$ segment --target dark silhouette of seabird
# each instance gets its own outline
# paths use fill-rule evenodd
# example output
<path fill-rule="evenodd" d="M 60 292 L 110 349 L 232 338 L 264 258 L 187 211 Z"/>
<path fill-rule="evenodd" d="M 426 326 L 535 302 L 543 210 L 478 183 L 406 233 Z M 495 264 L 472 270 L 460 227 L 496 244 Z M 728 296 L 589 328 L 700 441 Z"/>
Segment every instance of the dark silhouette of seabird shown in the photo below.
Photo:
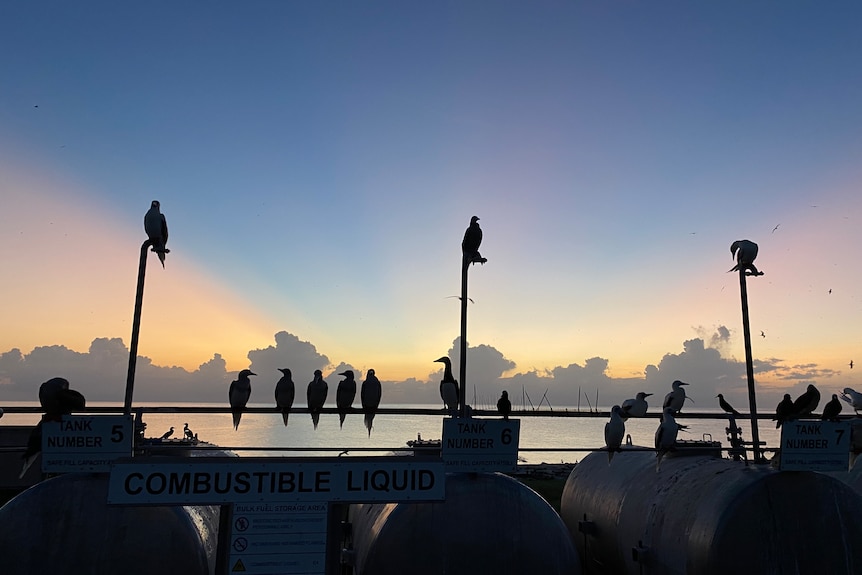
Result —
<path fill-rule="evenodd" d="M 758 251 L 758 245 L 748 240 L 737 240 L 731 244 L 730 250 L 732 255 L 736 255 L 737 264 L 728 271 L 741 271 L 750 275 L 760 276 L 764 274 L 755 267 L 753 262 L 756 258 Z"/>
<path fill-rule="evenodd" d="M 761 330 L 760 333 L 761 337 L 764 338 L 766 337 L 765 332 Z"/>
<path fill-rule="evenodd" d="M 170 429 L 161 436 L 160 439 L 167 439 L 173 435 L 174 431 L 174 427 L 172 426 L 171 425 Z"/>
<path fill-rule="evenodd" d="M 239 372 L 237 379 L 230 384 L 229 391 L 229 401 L 233 419 L 235 430 L 237 429 L 241 419 L 242 413 L 250 397 L 251 392 L 251 388 L 249 376 L 257 375 L 249 369 L 244 369 Z"/>
<path fill-rule="evenodd" d="M 483 264 L 488 260 L 482 257 L 478 250 L 481 244 L 483 235 L 482 231 L 478 223 L 480 217 L 472 216 L 470 224 L 465 232 L 462 242 L 462 250 L 464 258 L 464 262 L 465 268 L 468 264 L 475 263 L 479 263 Z"/>
<path fill-rule="evenodd" d="M 648 404 L 645 398 L 654 395 L 650 393 L 638 392 L 635 398 L 631 398 L 624 401 L 621 407 L 621 415 L 624 420 L 630 417 L 644 417 L 648 408 Z"/>
<path fill-rule="evenodd" d="M 165 254 L 171 252 L 165 247 L 168 240 L 168 230 L 165 217 L 160 211 L 160 201 L 153 200 L 150 208 L 145 215 L 144 220 L 144 229 L 152 243 L 152 249 L 157 255 L 164 269 Z"/>
<path fill-rule="evenodd" d="M 842 399 L 849 403 L 854 410 L 858 415 L 858 410 L 862 408 L 862 394 L 848 387 L 844 389 L 841 395 Z"/>
<path fill-rule="evenodd" d="M 503 390 L 500 397 L 497 402 L 497 408 L 498 412 L 502 415 L 504 419 L 508 419 L 512 409 L 511 402 L 508 396 L 507 391 Z"/>
<path fill-rule="evenodd" d="M 360 396 L 362 408 L 364 412 L 364 423 L 370 437 L 374 417 L 381 400 L 382 394 L 382 386 L 373 369 L 369 369 L 367 373 L 366 378 L 361 387 Z"/>
<path fill-rule="evenodd" d="M 605 424 L 604 431 L 604 435 L 607 451 L 608 449 L 608 459 L 609 465 L 613 457 L 614 452 L 619 450 L 625 435 L 625 422 L 622 414 L 622 410 L 620 406 L 614 405 L 611 410 L 610 420 Z"/>
<path fill-rule="evenodd" d="M 776 428 L 780 428 L 784 422 L 792 418 L 794 409 L 793 401 L 790 394 L 785 393 L 781 402 L 777 406 L 775 419 L 777 420 L 776 424 Z"/>
<path fill-rule="evenodd" d="M 286 368 L 277 368 L 282 373 L 282 377 L 278 381 L 275 386 L 274 395 L 277 407 L 282 413 L 285 428 L 288 424 L 289 413 L 295 398 L 295 385 L 292 379 L 292 374 L 290 369 Z"/>
<path fill-rule="evenodd" d="M 27 446 L 22 457 L 23 463 L 19 478 L 23 478 L 29 468 L 35 461 L 41 451 L 42 439 L 42 426 L 45 421 L 60 421 L 63 415 L 67 415 L 75 411 L 81 411 L 85 409 L 86 403 L 84 396 L 79 392 L 70 388 L 68 380 L 56 376 L 41 384 L 38 394 L 39 400 L 44 412 L 40 420 L 29 436 Z"/>
<path fill-rule="evenodd" d="M 689 385 L 688 383 L 676 380 L 672 384 L 672 391 L 665 396 L 663 404 L 663 410 L 669 408 L 676 414 L 680 412 L 686 399 L 692 400 L 686 397 L 685 390 L 681 387 Z"/>
<path fill-rule="evenodd" d="M 459 388 L 458 383 L 452 372 L 451 361 L 447 355 L 433 361 L 444 363 L 444 374 L 440 384 L 440 395 L 448 411 L 453 415 L 457 412 L 459 400 Z"/>
<path fill-rule="evenodd" d="M 655 438 L 655 446 L 657 453 L 656 471 L 660 470 L 659 469 L 662 457 L 669 451 L 673 449 L 680 428 L 673 416 L 674 413 L 671 407 L 665 407 L 662 415 L 661 422 L 656 431 Z"/>
<path fill-rule="evenodd" d="M 719 405 L 726 413 L 738 416 L 742 415 L 734 408 L 724 399 L 723 394 L 719 394 L 716 396 L 719 400 Z"/>
<path fill-rule="evenodd" d="M 800 418 L 811 414 L 818 406 L 820 399 L 820 393 L 814 385 L 809 384 L 806 391 L 794 401 L 793 406 L 792 418 Z"/>
<path fill-rule="evenodd" d="M 849 363 L 849 368 L 852 369 L 853 369 L 854 363 L 852 359 Z"/>
<path fill-rule="evenodd" d="M 192 440 L 196 439 L 196 434 L 193 433 L 190 429 L 188 423 L 184 423 L 184 430 L 183 428 L 184 438 L 187 440 Z"/>
<path fill-rule="evenodd" d="M 307 400 L 309 411 L 311 415 L 314 429 L 317 429 L 321 410 L 325 402 L 328 392 L 328 383 L 323 379 L 321 370 L 315 370 L 313 380 L 308 384 L 307 391 Z"/>
<path fill-rule="evenodd" d="M 354 372 L 351 370 L 347 370 L 338 374 L 346 378 L 339 382 L 336 392 L 336 404 L 339 415 L 340 428 L 342 427 L 348 411 L 351 410 L 353 401 L 354 401 L 357 389 Z"/>
<path fill-rule="evenodd" d="M 828 421 L 838 421 L 838 416 L 842 410 L 842 405 L 838 398 L 837 394 L 832 394 L 832 399 L 825 404 L 821 417 L 821 420 Z"/>

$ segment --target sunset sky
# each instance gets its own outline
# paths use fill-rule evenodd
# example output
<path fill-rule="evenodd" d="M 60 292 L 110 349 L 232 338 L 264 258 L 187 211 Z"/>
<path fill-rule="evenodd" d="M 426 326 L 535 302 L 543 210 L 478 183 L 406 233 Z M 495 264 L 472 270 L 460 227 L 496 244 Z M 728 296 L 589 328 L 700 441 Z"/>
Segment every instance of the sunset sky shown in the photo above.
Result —
<path fill-rule="evenodd" d="M 603 358 L 608 381 L 644 381 L 646 367 L 683 352 L 687 341 L 699 339 L 737 366 L 744 359 L 739 284 L 729 244 L 743 237 L 759 243 L 762 277 L 748 279 L 754 357 L 766 368 L 755 374 L 761 386 L 779 391 L 815 382 L 826 393 L 861 384 L 848 362 L 861 361 L 862 299 L 862 5 L 857 2 L 249 2 L 36 2 L 0 3 L 0 258 L 4 271 L 0 292 L 0 353 L 56 346 L 84 354 L 99 337 L 129 344 L 144 213 L 156 198 L 171 229 L 165 269 L 149 258 L 139 352 L 157 366 L 194 370 L 221 357 L 229 373 L 250 366 L 249 352 L 275 346 L 280 331 L 308 344 L 334 366 L 373 367 L 385 381 L 428 380 L 459 334 L 460 241 L 472 215 L 480 216 L 487 264 L 470 269 L 469 344 L 495 349 L 514 366 L 486 377 L 537 375 Z M 698 405 L 710 405 L 715 392 L 694 389 L 703 372 L 693 365 L 675 378 L 690 380 Z M 10 356 L 0 366 L 0 384 L 38 384 L 10 371 Z"/>

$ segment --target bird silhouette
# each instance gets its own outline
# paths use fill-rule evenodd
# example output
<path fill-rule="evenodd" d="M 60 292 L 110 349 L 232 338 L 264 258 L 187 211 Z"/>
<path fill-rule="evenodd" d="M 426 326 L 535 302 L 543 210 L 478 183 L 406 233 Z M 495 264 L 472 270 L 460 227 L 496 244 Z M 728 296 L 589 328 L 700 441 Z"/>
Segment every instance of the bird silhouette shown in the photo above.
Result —
<path fill-rule="evenodd" d="M 42 426 L 45 421 L 61 421 L 63 415 L 68 415 L 75 411 L 83 411 L 86 406 L 86 401 L 83 395 L 79 392 L 70 388 L 69 381 L 61 377 L 56 377 L 43 382 L 40 386 L 38 394 L 39 401 L 44 413 L 40 420 L 31 432 L 22 458 L 23 460 L 22 468 L 19 474 L 20 480 L 35 461 L 41 451 L 42 441 Z"/>
<path fill-rule="evenodd" d="M 342 427 L 348 411 L 352 408 L 352 404 L 355 398 L 357 387 L 353 370 L 347 370 L 338 374 L 344 376 L 343 380 L 339 382 L 336 392 L 336 404 L 339 415 L 340 428 Z"/>
<path fill-rule="evenodd" d="M 237 379 L 232 382 L 229 387 L 229 402 L 234 426 L 237 431 L 242 415 L 242 413 L 251 395 L 251 388 L 249 376 L 257 375 L 249 369 L 243 369 L 238 374 Z"/>
<path fill-rule="evenodd" d="M 739 271 L 747 274 L 758 276 L 764 274 L 758 270 L 753 263 L 757 256 L 758 250 L 757 244 L 748 240 L 737 240 L 731 244 L 730 250 L 732 255 L 736 255 L 737 264 L 728 271 Z"/>
<path fill-rule="evenodd" d="M 716 396 L 719 400 L 719 405 L 726 413 L 738 416 L 741 414 L 729 404 L 724 398 L 723 394 L 719 394 Z"/>
<path fill-rule="evenodd" d="M 832 394 L 832 399 L 825 404 L 821 417 L 821 420 L 828 421 L 837 421 L 842 408 L 841 402 L 839 400 L 837 394 Z"/>
<path fill-rule="evenodd" d="M 862 394 L 848 387 L 844 389 L 840 397 L 845 401 L 850 404 L 854 411 L 858 413 L 858 409 L 862 409 Z"/>
<path fill-rule="evenodd" d="M 849 363 L 849 368 L 853 370 L 854 362 L 852 359 Z"/>
<path fill-rule="evenodd" d="M 307 399 L 309 411 L 313 422 L 313 426 L 316 431 L 319 421 L 320 413 L 325 403 L 328 392 L 328 383 L 323 379 L 321 370 L 315 370 L 313 380 L 308 384 L 307 391 Z"/>
<path fill-rule="evenodd" d="M 440 395 L 448 411 L 453 415 L 457 412 L 460 395 L 458 382 L 454 377 L 451 366 L 451 360 L 446 355 L 434 361 L 444 363 L 444 374 L 440 384 Z"/>
<path fill-rule="evenodd" d="M 144 227 L 149 239 L 152 243 L 152 249 L 157 255 L 164 269 L 165 255 L 171 251 L 165 248 L 168 240 L 168 229 L 165 217 L 160 211 L 160 202 L 157 200 L 153 200 L 150 208 L 145 215 L 144 220 Z"/>
<path fill-rule="evenodd" d="M 289 413 L 295 398 L 295 385 L 292 379 L 292 374 L 290 369 L 286 368 L 277 368 L 283 374 L 276 384 L 274 394 L 277 408 L 281 411 L 283 417 L 283 421 L 285 428 L 288 424 Z"/>
<path fill-rule="evenodd" d="M 361 403 L 364 413 L 364 423 L 370 437 L 374 417 L 382 397 L 382 389 L 381 384 L 375 373 L 375 369 L 369 369 L 366 374 L 366 378 L 361 387 L 360 396 Z"/>
<path fill-rule="evenodd" d="M 665 396 L 663 404 L 663 410 L 670 407 L 675 414 L 680 412 L 686 399 L 692 400 L 687 397 L 685 391 L 682 387 L 690 384 L 679 380 L 675 380 L 672 384 L 672 391 Z"/>
<path fill-rule="evenodd" d="M 644 417 L 648 408 L 648 404 L 645 398 L 654 395 L 650 393 L 638 392 L 635 398 L 626 399 L 622 404 L 621 409 L 621 415 L 624 420 L 630 417 Z"/>
<path fill-rule="evenodd" d="M 174 427 L 172 425 L 172 427 L 159 438 L 162 439 L 167 439 L 173 435 L 174 431 Z"/>
<path fill-rule="evenodd" d="M 608 459 L 609 465 L 613 457 L 614 452 L 619 450 L 625 435 L 625 422 L 622 414 L 622 410 L 620 406 L 614 405 L 611 410 L 610 420 L 605 424 L 604 431 L 604 435 L 607 451 L 608 449 Z"/>
<path fill-rule="evenodd" d="M 183 428 L 184 438 L 187 440 L 192 440 L 196 439 L 196 436 L 189 427 L 189 423 L 184 423 L 184 430 Z"/>
<path fill-rule="evenodd" d="M 500 397 L 497 402 L 497 410 L 503 417 L 506 421 L 508 419 L 512 409 L 511 402 L 508 396 L 507 391 L 503 390 Z"/>
<path fill-rule="evenodd" d="M 780 428 L 782 424 L 792 418 L 794 410 L 794 404 L 790 394 L 784 394 L 782 401 L 777 405 L 775 418 L 777 421 L 776 428 Z"/>
<path fill-rule="evenodd" d="M 818 406 L 820 399 L 820 393 L 814 385 L 809 384 L 805 392 L 794 401 L 793 406 L 792 418 L 800 418 L 811 414 Z"/>
<path fill-rule="evenodd" d="M 662 415 L 661 422 L 656 431 L 655 438 L 655 444 L 657 460 L 656 465 L 657 472 L 660 466 L 661 460 L 666 453 L 673 449 L 680 428 L 673 417 L 673 410 L 669 407 L 665 407 Z"/>
<path fill-rule="evenodd" d="M 464 258 L 464 265 L 466 266 L 472 263 L 479 263 L 483 264 L 488 260 L 482 257 L 478 250 L 481 244 L 483 235 L 482 231 L 478 223 L 480 217 L 472 216 L 470 223 L 464 235 L 462 242 L 462 251 Z"/>

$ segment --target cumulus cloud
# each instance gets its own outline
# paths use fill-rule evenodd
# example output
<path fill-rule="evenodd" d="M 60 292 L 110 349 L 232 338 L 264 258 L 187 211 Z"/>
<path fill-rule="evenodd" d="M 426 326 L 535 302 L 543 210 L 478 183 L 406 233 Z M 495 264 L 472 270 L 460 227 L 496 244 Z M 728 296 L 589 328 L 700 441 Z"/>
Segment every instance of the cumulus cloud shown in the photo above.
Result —
<path fill-rule="evenodd" d="M 249 351 L 250 369 L 259 375 L 259 382 L 266 378 L 273 378 L 273 385 L 280 376 L 279 368 L 290 368 L 295 382 L 311 381 L 314 371 L 319 369 L 323 371 L 331 364 L 328 357 L 318 352 L 315 346 L 309 342 L 301 340 L 296 336 L 285 331 L 281 331 L 275 334 L 275 346 L 269 346 L 264 349 L 257 349 Z"/>

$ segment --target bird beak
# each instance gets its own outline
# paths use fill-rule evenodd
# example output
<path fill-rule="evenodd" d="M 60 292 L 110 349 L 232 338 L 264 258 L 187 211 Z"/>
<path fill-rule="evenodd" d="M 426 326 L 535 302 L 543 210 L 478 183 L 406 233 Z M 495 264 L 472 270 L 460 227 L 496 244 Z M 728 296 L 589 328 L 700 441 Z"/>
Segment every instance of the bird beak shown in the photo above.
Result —
<path fill-rule="evenodd" d="M 256 376 L 257 374 L 253 372 L 249 372 L 249 375 L 253 375 Z"/>
<path fill-rule="evenodd" d="M 652 393 L 648 393 L 644 394 L 644 397 L 647 397 L 653 395 Z"/>
<path fill-rule="evenodd" d="M 680 382 L 680 385 L 689 385 L 688 383 L 684 382 Z"/>

